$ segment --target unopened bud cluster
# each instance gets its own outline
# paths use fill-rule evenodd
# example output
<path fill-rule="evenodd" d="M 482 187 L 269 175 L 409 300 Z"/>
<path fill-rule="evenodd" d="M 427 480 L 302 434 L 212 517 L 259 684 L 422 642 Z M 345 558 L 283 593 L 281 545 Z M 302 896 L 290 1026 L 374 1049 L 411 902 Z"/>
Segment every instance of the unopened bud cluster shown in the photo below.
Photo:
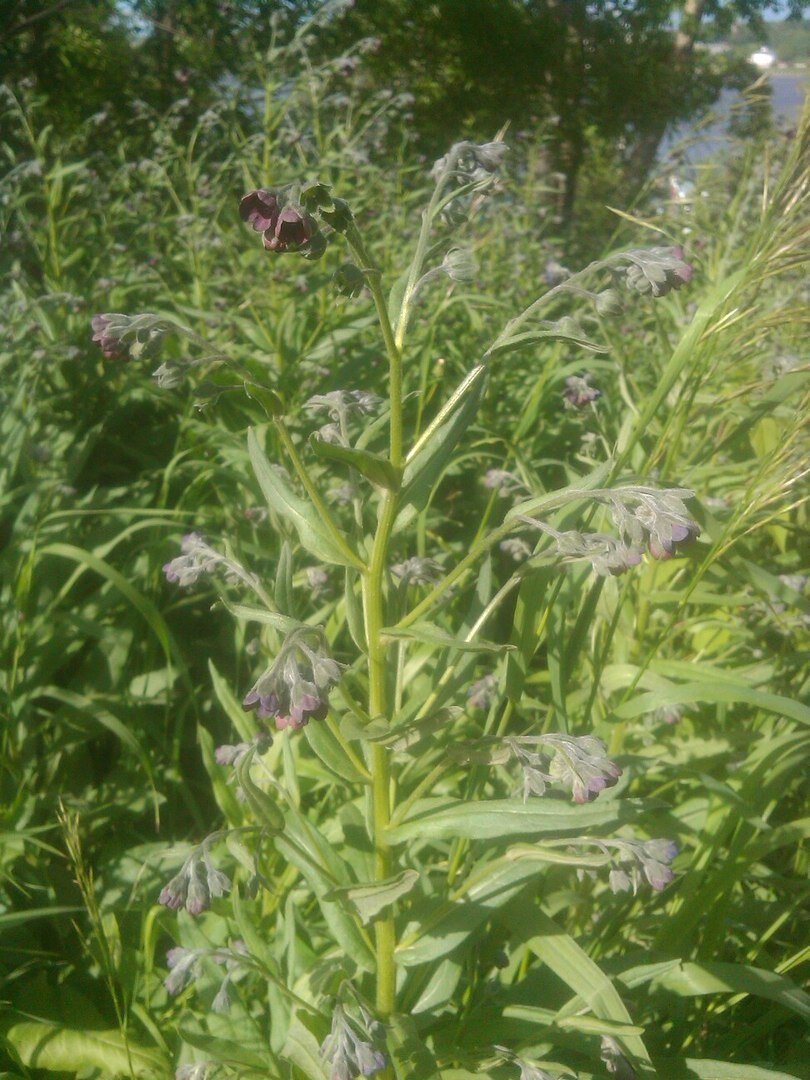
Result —
<path fill-rule="evenodd" d="M 570 736 L 562 734 L 548 734 L 539 736 L 508 737 L 502 741 L 518 762 L 523 772 L 522 791 L 524 802 L 530 795 L 543 796 L 549 785 L 558 785 L 570 790 L 574 802 L 583 804 L 593 800 L 604 790 L 615 785 L 623 771 L 607 755 L 605 744 L 595 736 Z"/>
<path fill-rule="evenodd" d="M 690 516 L 683 501 L 695 495 L 690 489 L 670 489 L 658 490 L 637 485 L 591 493 L 594 498 L 608 505 L 611 516 L 620 533 L 620 539 L 600 532 L 584 534 L 574 530 L 561 532 L 541 521 L 527 517 L 520 519 L 553 538 L 557 555 L 567 559 L 587 559 L 599 576 L 618 576 L 640 563 L 642 555 L 641 545 L 646 544 L 649 554 L 656 560 L 670 560 L 683 546 L 700 536 L 700 528 Z"/>
<path fill-rule="evenodd" d="M 209 544 L 200 533 L 192 532 L 182 537 L 180 554 L 162 567 L 168 582 L 187 588 L 197 583 L 200 578 L 219 570 L 224 572 L 225 581 L 232 584 L 240 581 L 254 587 L 258 579 L 235 560 L 220 553 Z"/>
<path fill-rule="evenodd" d="M 321 1056 L 331 1069 L 330 1080 L 355 1080 L 359 1077 L 370 1077 L 387 1067 L 387 1055 L 375 1046 L 384 1033 L 381 1025 L 364 1010 L 361 1020 L 351 1019 L 342 1005 L 338 1004 L 333 1013 L 331 1030 L 320 1048 Z"/>
<path fill-rule="evenodd" d="M 621 258 L 629 264 L 622 268 L 627 286 L 640 293 L 660 297 L 689 283 L 694 275 L 694 267 L 686 261 L 683 249 L 679 246 L 671 247 L 655 247 L 631 250 L 622 253 Z"/>
<path fill-rule="evenodd" d="M 92 341 L 100 347 L 105 358 L 136 359 L 143 357 L 154 357 L 159 353 L 164 339 L 174 328 L 159 316 L 147 313 L 131 316 L 121 313 L 107 313 L 94 316 L 91 321 L 93 333 Z"/>

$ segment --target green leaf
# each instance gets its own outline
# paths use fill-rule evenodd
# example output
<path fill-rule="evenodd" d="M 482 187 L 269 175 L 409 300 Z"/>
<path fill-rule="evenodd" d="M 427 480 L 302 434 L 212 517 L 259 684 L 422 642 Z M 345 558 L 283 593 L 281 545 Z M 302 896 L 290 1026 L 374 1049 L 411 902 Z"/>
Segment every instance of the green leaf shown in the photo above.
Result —
<path fill-rule="evenodd" d="M 224 599 L 219 600 L 223 605 L 235 618 L 249 622 L 256 622 L 272 626 L 285 636 L 294 630 L 306 624 L 282 614 L 266 609 L 243 604 L 234 604 Z"/>
<path fill-rule="evenodd" d="M 419 874 L 416 870 L 408 869 L 393 877 L 373 883 L 340 887 L 332 891 L 328 898 L 343 899 L 348 900 L 357 911 L 364 925 L 368 924 L 375 916 L 393 904 L 402 896 L 411 891 L 419 879 Z"/>
<path fill-rule="evenodd" d="M 728 993 L 751 995 L 772 1000 L 810 1021 L 810 996 L 798 987 L 786 976 L 748 965 L 719 962 L 673 961 L 664 965 L 646 965 L 630 969 L 620 976 L 620 980 L 633 987 L 649 982 L 658 987 L 662 987 L 682 997 L 689 997 Z"/>
<path fill-rule="evenodd" d="M 430 1051 L 418 1033 L 416 1025 L 410 1017 L 393 1014 L 386 1025 L 387 1031 L 386 1044 L 397 1080 L 436 1080 L 442 1076 L 437 1064 Z"/>
<path fill-rule="evenodd" d="M 276 606 L 280 611 L 289 613 L 293 611 L 292 553 L 289 543 L 285 540 L 282 544 L 277 566 L 274 587 L 274 598 Z"/>
<path fill-rule="evenodd" d="M 249 806 L 260 824 L 272 834 L 282 833 L 286 825 L 284 815 L 275 800 L 253 782 L 250 775 L 250 769 L 254 756 L 253 752 L 247 751 L 236 767 L 237 780 L 241 789 L 244 793 Z"/>
<path fill-rule="evenodd" d="M 484 391 L 486 367 L 479 364 L 462 382 L 420 438 L 408 458 L 404 472 L 400 508 L 395 524 L 395 532 L 405 528 L 428 502 L 432 491 L 450 460 L 459 441 L 475 418 Z"/>
<path fill-rule="evenodd" d="M 398 491 L 402 480 L 401 470 L 396 469 L 387 458 L 382 455 L 363 450 L 337 445 L 327 442 L 314 433 L 310 437 L 309 442 L 315 454 L 323 460 L 333 461 L 353 468 L 373 483 L 392 492 Z"/>
<path fill-rule="evenodd" d="M 710 704 L 726 703 L 731 704 L 742 703 L 795 720 L 803 724 L 810 724 L 810 707 L 790 698 L 738 685 L 733 686 L 713 685 L 703 682 L 693 682 L 661 690 L 653 691 L 639 695 L 616 707 L 612 714 L 619 719 L 628 719 L 649 713 L 664 705 L 701 703 Z"/>
<path fill-rule="evenodd" d="M 279 394 L 265 386 L 245 381 L 244 388 L 246 395 L 260 405 L 268 418 L 283 415 L 285 408 L 284 403 Z"/>
<path fill-rule="evenodd" d="M 340 904 L 328 898 L 335 889 L 354 884 L 345 861 L 321 832 L 294 807 L 290 806 L 286 814 L 287 826 L 283 834 L 275 838 L 275 846 L 284 859 L 298 869 L 316 897 L 330 932 L 348 959 L 367 972 L 375 969 L 375 958 L 368 936 L 358 925 L 355 916 L 348 914 Z"/>
<path fill-rule="evenodd" d="M 329 769 L 339 777 L 351 783 L 367 783 L 369 779 L 368 773 L 361 773 L 329 726 L 329 722 L 324 721 L 308 724 L 304 729 L 304 736 L 307 742 L 318 757 Z"/>
<path fill-rule="evenodd" d="M 444 797 L 433 797 L 417 801 L 408 811 L 404 820 L 393 823 L 386 832 L 387 841 L 394 843 L 415 839 L 495 839 L 518 836 L 543 835 L 561 836 L 585 831 L 595 827 L 615 826 L 633 820 L 646 805 L 642 800 L 628 799 L 613 801 L 605 798 L 583 805 L 568 804 L 555 799 L 535 800 L 525 803 L 518 799 L 468 801 Z"/>
<path fill-rule="evenodd" d="M 584 1015 L 563 1016 L 551 1009 L 525 1005 L 513 1005 L 504 1008 L 504 1017 L 518 1019 L 538 1024 L 545 1028 L 556 1028 L 562 1030 L 571 1030 L 594 1035 L 606 1035 L 623 1038 L 629 1035 L 643 1035 L 645 1028 L 630 1024 Z"/>
<path fill-rule="evenodd" d="M 463 887 L 463 896 L 438 902 L 431 897 L 414 909 L 414 920 L 405 930 L 396 949 L 397 962 L 405 966 L 414 966 L 432 962 L 462 947 L 473 948 L 475 944 L 474 931 L 500 909 L 517 896 L 527 884 L 543 872 L 540 865 L 500 860 L 496 863 L 477 869 Z"/>
<path fill-rule="evenodd" d="M 240 1065 L 266 1072 L 272 1061 L 269 1055 L 262 1055 L 238 1042 L 228 1039 L 194 1031 L 181 1027 L 179 1033 L 184 1042 L 204 1052 L 206 1056 L 221 1064 L 236 1066 Z"/>
<path fill-rule="evenodd" d="M 527 926 L 524 913 L 518 919 L 507 912 L 505 917 L 520 943 L 543 962 L 587 1004 L 596 1017 L 634 1028 L 633 1021 L 620 995 L 610 979 L 573 939 L 560 928 L 557 923 L 537 907 L 532 911 L 531 926 Z M 641 1038 L 636 1034 L 624 1034 L 621 1042 L 644 1069 L 641 1075 L 652 1075 L 649 1055 Z"/>
<path fill-rule="evenodd" d="M 418 620 L 405 629 L 389 628 L 383 628 L 381 632 L 382 636 L 391 639 L 404 639 L 465 652 L 478 652 L 501 653 L 515 650 L 515 645 L 497 643 L 481 640 L 470 641 L 454 637 L 434 624 Z"/>
<path fill-rule="evenodd" d="M 26 1067 L 58 1072 L 75 1072 L 92 1067 L 98 1069 L 104 1077 L 128 1076 L 164 1078 L 170 1071 L 170 1064 L 163 1054 L 156 1050 L 141 1047 L 131 1041 L 125 1042 L 119 1030 L 74 1030 L 55 1023 L 40 1021 L 24 1021 L 12 1024 L 3 1034 Z"/>
<path fill-rule="evenodd" d="M 573 319 L 566 318 L 553 322 L 545 322 L 546 328 L 525 331 L 504 339 L 492 347 L 489 353 L 492 357 L 546 341 L 560 341 L 567 342 L 596 353 L 606 353 L 610 351 L 607 347 L 588 338 Z"/>
<path fill-rule="evenodd" d="M 686 1059 L 658 1061 L 658 1075 L 669 1080 L 800 1080 L 795 1075 L 769 1069 L 743 1064 L 735 1064 L 705 1059 Z"/>
<path fill-rule="evenodd" d="M 320 561 L 340 565 L 352 565 L 351 561 L 336 542 L 325 525 L 312 506 L 294 492 L 285 475 L 279 470 L 274 470 L 260 446 L 253 429 L 248 432 L 248 451 L 255 474 L 270 509 L 292 524 L 297 531 L 301 544 Z"/>

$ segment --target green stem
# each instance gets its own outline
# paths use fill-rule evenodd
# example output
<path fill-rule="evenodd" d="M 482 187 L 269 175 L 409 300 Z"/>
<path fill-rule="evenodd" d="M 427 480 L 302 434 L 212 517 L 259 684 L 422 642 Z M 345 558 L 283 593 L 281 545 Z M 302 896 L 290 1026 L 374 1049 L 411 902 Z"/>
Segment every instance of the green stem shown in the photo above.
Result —
<path fill-rule="evenodd" d="M 401 468 L 403 459 L 402 382 L 402 353 L 401 344 L 395 338 L 382 288 L 381 272 L 371 259 L 355 224 L 351 223 L 346 234 L 347 242 L 366 273 L 366 280 L 370 289 L 380 325 L 389 362 L 390 434 L 390 459 L 395 468 Z"/>
<path fill-rule="evenodd" d="M 363 580 L 363 595 L 369 670 L 369 712 L 372 718 L 388 715 L 386 676 L 386 645 L 381 632 L 385 624 L 383 586 L 389 544 L 397 509 L 395 493 L 387 492 L 384 496 L 370 564 Z M 388 749 L 375 743 L 371 749 L 372 795 L 372 829 L 375 857 L 375 878 L 380 881 L 392 876 L 392 851 L 384 837 L 391 818 L 391 784 Z M 396 974 L 394 956 L 396 940 L 393 914 L 390 910 L 375 923 L 377 971 L 376 1007 L 383 1018 L 394 1012 Z"/>

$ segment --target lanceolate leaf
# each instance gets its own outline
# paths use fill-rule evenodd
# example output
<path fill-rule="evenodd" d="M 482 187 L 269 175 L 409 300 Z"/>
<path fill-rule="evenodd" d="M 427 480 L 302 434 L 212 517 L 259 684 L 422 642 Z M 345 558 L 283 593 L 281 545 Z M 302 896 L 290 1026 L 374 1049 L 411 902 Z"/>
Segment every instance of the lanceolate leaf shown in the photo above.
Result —
<path fill-rule="evenodd" d="M 384 628 L 381 633 L 385 637 L 395 639 L 406 639 L 440 647 L 466 652 L 480 652 L 501 653 L 514 650 L 514 645 L 502 644 L 481 640 L 468 640 L 454 637 L 434 624 L 423 622 L 416 622 L 404 629 Z"/>
<path fill-rule="evenodd" d="M 412 890 L 419 878 L 419 872 L 409 869 L 395 876 L 382 881 L 366 884 L 340 887 L 329 894 L 329 898 L 343 899 L 349 902 L 357 911 L 363 923 L 367 924 L 378 914 L 396 902 L 399 898 Z"/>
<path fill-rule="evenodd" d="M 320 561 L 342 565 L 352 565 L 350 560 L 335 540 L 313 507 L 305 500 L 295 493 L 282 471 L 273 468 L 260 446 L 253 430 L 248 433 L 248 447 L 250 459 L 258 481 L 270 509 L 292 524 L 295 528 L 303 546 Z"/>
<path fill-rule="evenodd" d="M 494 839 L 530 835 L 562 836 L 583 832 L 595 827 L 613 827 L 632 820 L 645 808 L 641 800 L 625 799 L 613 801 L 603 798 L 593 803 L 579 806 L 556 799 L 537 799 L 524 803 L 518 799 L 485 800 L 473 802 L 449 798 L 434 797 L 417 801 L 409 810 L 404 821 L 393 824 L 387 831 L 388 839 L 394 843 L 415 839 L 441 839 L 462 837 L 470 839 Z"/>
<path fill-rule="evenodd" d="M 119 1030 L 74 1030 L 56 1023 L 40 1021 L 21 1021 L 6 1028 L 4 1036 L 25 1066 L 34 1069 L 73 1073 L 90 1068 L 96 1068 L 101 1075 L 111 1077 L 122 1075 L 149 1078 L 162 1078 L 169 1074 L 169 1063 L 160 1051 L 142 1047 L 132 1041 L 125 1042 Z"/>
<path fill-rule="evenodd" d="M 373 483 L 390 491 L 398 491 L 401 481 L 401 474 L 384 456 L 367 451 L 334 444 L 325 441 L 315 434 L 310 437 L 310 445 L 318 457 L 354 468 Z"/>

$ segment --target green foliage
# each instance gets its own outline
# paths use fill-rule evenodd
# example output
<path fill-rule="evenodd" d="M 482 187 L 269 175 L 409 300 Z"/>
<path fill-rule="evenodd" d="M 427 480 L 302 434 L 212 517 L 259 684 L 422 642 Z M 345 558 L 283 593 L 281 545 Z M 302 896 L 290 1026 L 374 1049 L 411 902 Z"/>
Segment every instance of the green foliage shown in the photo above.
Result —
<path fill-rule="evenodd" d="M 797 358 L 806 334 L 807 126 L 791 145 L 704 166 L 694 201 L 642 207 L 653 223 L 619 218 L 610 251 L 685 242 L 697 273 L 685 289 L 657 299 L 623 291 L 624 315 L 600 314 L 597 294 L 615 275 L 593 235 L 573 244 L 601 265 L 504 337 L 510 348 L 488 349 L 502 324 L 536 301 L 549 256 L 570 260 L 540 209 L 549 194 L 535 145 L 516 155 L 501 192 L 475 196 L 464 238 L 482 264 L 477 288 L 435 275 L 420 290 L 402 270 L 414 248 L 436 262 L 444 254 L 416 236 L 431 186 L 408 155 L 395 156 L 401 103 L 369 96 L 338 102 L 334 67 L 298 73 L 296 50 L 275 55 L 263 114 L 247 124 L 238 95 L 187 129 L 170 114 L 108 157 L 50 132 L 36 108 L 11 102 L 0 222 L 4 234 L 2 540 L 4 702 L 0 927 L 5 930 L 1 1067 L 14 1076 L 170 1076 L 173 1062 L 218 1061 L 223 1075 L 321 1078 L 331 999 L 350 980 L 366 1009 L 375 994 L 381 924 L 395 929 L 396 1014 L 385 1018 L 387 1054 L 397 1077 L 517 1077 L 516 1054 L 552 1075 L 605 1076 L 600 1039 L 615 1039 L 640 1076 L 742 1078 L 806 1077 L 808 997 L 799 989 L 806 882 L 807 590 L 802 544 L 808 513 L 799 483 L 807 454 L 808 373 Z M 337 242 L 320 263 L 271 258 L 237 220 L 237 199 L 250 185 L 279 185 L 317 175 L 351 203 L 370 265 L 379 265 L 396 330 L 403 309 L 405 457 L 389 460 L 389 409 L 373 419 L 349 416 L 346 454 L 312 434 L 323 420 L 302 406 L 313 394 L 358 387 L 388 396 L 371 295 L 335 300 L 328 282 L 346 256 Z M 656 477 L 656 487 L 692 487 L 703 534 L 685 556 L 603 578 L 552 553 L 518 564 L 500 545 L 528 515 L 557 530 L 611 530 L 600 493 Z M 238 703 L 292 629 L 320 626 L 335 658 L 347 666 L 326 717 L 225 769 L 213 748 L 253 740 L 260 726 Z M 599 735 L 624 771 L 618 784 L 588 804 L 514 794 L 520 770 L 492 750 L 505 736 Z M 191 331 L 160 342 L 186 380 L 167 390 L 149 381 L 156 360 L 104 359 L 90 342 L 89 318 L 100 311 L 149 312 Z M 676 881 L 664 892 L 611 892 L 603 841 L 677 838 Z M 159 891 L 212 833 L 214 857 L 236 884 L 197 918 L 157 906 Z M 387 622 L 363 619 L 377 509 L 390 501 L 390 562 L 434 557 L 440 580 L 386 582 Z M 159 570 L 192 528 L 259 581 L 204 578 L 186 592 L 165 583 Z M 396 802 L 374 837 L 392 853 L 383 873 L 366 827 L 380 758 L 389 760 Z M 169 946 L 201 950 L 196 977 L 173 998 L 163 987 Z M 387 719 L 371 707 L 365 649 L 383 643 Z M 211 1009 L 224 975 L 216 954 L 245 942 L 227 1014 Z M 588 371 L 603 396 L 582 410 L 563 407 L 566 377 Z M 467 698 L 470 684 L 491 674 L 496 692 L 482 709 Z M 286 415 L 272 418 L 249 386 L 272 387 Z M 512 474 L 506 495 L 481 480 L 494 467 Z"/>

